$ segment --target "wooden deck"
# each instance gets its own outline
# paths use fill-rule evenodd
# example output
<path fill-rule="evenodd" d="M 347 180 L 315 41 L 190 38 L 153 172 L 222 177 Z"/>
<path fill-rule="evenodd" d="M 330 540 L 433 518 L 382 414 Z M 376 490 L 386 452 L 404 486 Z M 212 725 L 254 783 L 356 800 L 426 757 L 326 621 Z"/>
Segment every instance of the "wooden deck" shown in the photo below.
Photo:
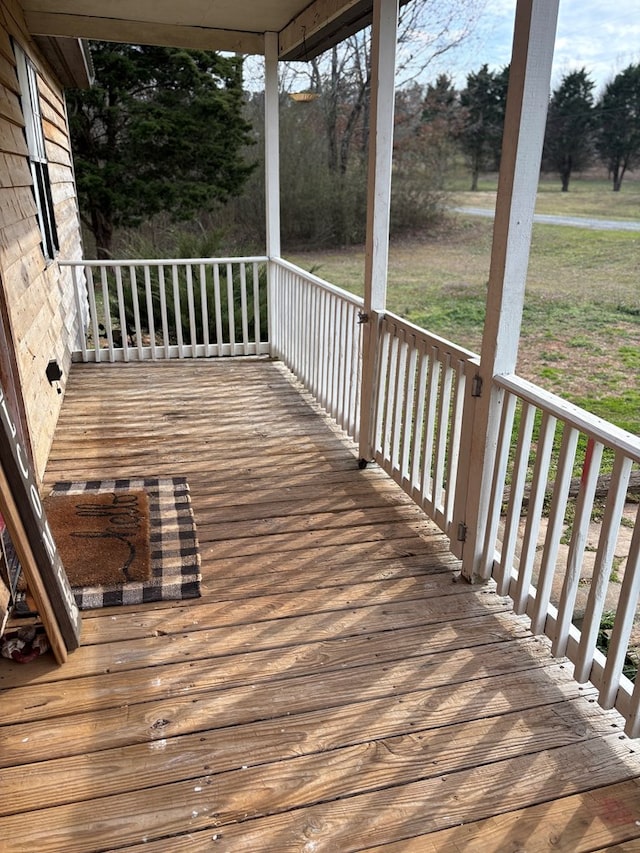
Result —
<path fill-rule="evenodd" d="M 457 563 L 448 553 L 447 542 L 379 469 L 358 470 L 355 448 L 329 425 L 277 364 L 252 360 L 73 367 L 46 480 L 182 475 L 189 478 L 203 562 L 203 596 L 196 601 L 86 612 L 82 647 L 60 668 L 48 658 L 23 666 L 0 660 L 0 851 L 33 853 L 123 850 L 145 853 L 342 851 L 533 851 L 640 850 L 640 744 L 623 736 L 618 716 L 598 709 L 592 688 L 573 683 L 568 665 L 551 660 L 546 642 L 529 636 L 524 622 L 491 590 L 456 582 Z"/>

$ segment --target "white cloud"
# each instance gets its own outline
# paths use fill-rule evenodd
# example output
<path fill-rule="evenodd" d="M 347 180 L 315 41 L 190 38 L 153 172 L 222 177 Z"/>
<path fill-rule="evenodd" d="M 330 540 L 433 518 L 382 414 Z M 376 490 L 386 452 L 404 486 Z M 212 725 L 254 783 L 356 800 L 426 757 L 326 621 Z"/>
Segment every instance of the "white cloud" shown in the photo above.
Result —
<path fill-rule="evenodd" d="M 559 84 L 564 74 L 584 67 L 596 84 L 596 94 L 617 73 L 630 64 L 640 62 L 640 0 L 560 0 L 557 35 L 552 78 L 552 88 Z M 464 85 L 467 72 L 477 70 L 485 62 L 494 71 L 510 62 L 516 0 L 489 0 L 472 36 L 460 50 L 446 58 L 447 67 L 441 68 L 453 76 L 457 85 Z"/>
<path fill-rule="evenodd" d="M 640 61 L 640 6 L 637 0 L 568 0 L 560 0 L 558 31 L 554 56 L 554 82 L 558 82 L 562 75 L 568 71 L 584 67 L 594 80 L 597 91 L 617 73 L 630 64 Z"/>

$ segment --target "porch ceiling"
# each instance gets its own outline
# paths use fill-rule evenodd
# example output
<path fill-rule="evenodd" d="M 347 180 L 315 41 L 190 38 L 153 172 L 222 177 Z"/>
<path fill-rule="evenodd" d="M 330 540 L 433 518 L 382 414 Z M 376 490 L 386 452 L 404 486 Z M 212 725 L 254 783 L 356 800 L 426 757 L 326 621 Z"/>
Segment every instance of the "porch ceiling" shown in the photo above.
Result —
<path fill-rule="evenodd" d="M 21 0 L 28 28 L 33 34 L 41 36 L 67 37 L 233 51 L 248 54 L 264 53 L 264 34 L 271 31 L 279 33 L 279 58 L 284 59 L 308 59 L 320 53 L 367 24 L 371 18 L 373 0 L 273 0 L 181 0 L 180 4 L 172 0 L 112 0 L 107 4 L 102 0 Z"/>

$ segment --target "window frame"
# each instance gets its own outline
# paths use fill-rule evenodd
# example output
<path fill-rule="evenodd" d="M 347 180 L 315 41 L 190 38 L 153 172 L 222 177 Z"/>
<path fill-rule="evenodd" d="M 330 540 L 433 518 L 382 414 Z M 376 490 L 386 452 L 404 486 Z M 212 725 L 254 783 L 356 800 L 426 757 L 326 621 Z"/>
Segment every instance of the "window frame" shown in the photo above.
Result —
<path fill-rule="evenodd" d="M 25 123 L 24 131 L 27 143 L 29 165 L 32 177 L 32 189 L 37 211 L 37 217 L 42 239 L 42 249 L 46 259 L 53 260 L 59 251 L 59 244 L 45 142 L 36 67 L 18 43 L 14 43 L 14 52 L 16 59 L 16 67 L 21 96 L 22 111 Z"/>

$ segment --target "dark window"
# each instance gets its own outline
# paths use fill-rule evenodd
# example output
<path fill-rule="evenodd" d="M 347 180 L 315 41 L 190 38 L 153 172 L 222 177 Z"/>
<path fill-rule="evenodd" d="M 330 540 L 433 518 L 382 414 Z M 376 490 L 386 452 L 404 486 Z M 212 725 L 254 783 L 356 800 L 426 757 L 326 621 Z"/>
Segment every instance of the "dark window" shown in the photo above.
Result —
<path fill-rule="evenodd" d="M 21 92 L 30 167 L 33 181 L 33 190 L 36 203 L 38 220 L 41 233 L 44 255 L 52 260 L 59 249 L 59 244 L 55 220 L 48 164 L 46 153 L 36 73 L 34 66 L 17 43 L 14 47 L 16 58 L 18 77 Z"/>

